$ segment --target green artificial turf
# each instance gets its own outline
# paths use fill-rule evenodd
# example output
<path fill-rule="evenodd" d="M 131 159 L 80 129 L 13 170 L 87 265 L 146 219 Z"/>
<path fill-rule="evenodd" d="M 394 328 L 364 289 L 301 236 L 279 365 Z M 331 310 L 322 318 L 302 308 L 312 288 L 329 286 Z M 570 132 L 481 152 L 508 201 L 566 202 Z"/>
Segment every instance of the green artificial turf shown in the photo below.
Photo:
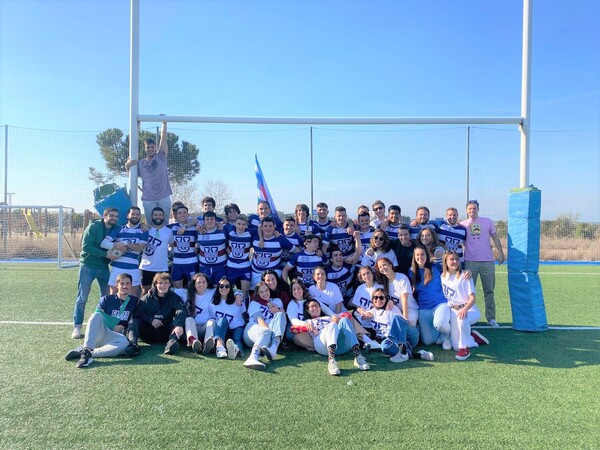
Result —
<path fill-rule="evenodd" d="M 339 448 L 597 448 L 600 436 L 600 330 L 551 330 L 541 333 L 525 333 L 507 329 L 483 329 L 491 344 L 473 350 L 470 360 L 459 362 L 438 346 L 429 347 L 437 359 L 431 362 L 413 360 L 395 365 L 378 352 L 368 355 L 372 371 L 359 373 L 348 354 L 340 357 L 341 377 L 332 377 L 326 374 L 326 357 L 302 351 L 285 351 L 261 373 L 243 368 L 241 362 L 194 355 L 186 349 L 174 356 L 162 355 L 163 346 L 143 346 L 143 353 L 134 359 L 120 358 L 97 360 L 88 368 L 76 370 L 74 362 L 64 361 L 65 352 L 82 342 L 70 340 L 70 325 L 33 325 L 1 323 L 0 338 L 0 448 Z M 77 271 L 31 266 L 0 266 L 0 321 L 23 320 L 70 322 L 76 289 Z M 600 268 L 591 266 L 541 267 L 549 324 L 563 326 L 600 326 L 596 303 L 600 284 Z M 504 268 L 500 267 L 497 279 L 498 320 L 505 325 L 511 324 Z M 98 292 L 94 287 L 86 313 L 92 312 Z"/>

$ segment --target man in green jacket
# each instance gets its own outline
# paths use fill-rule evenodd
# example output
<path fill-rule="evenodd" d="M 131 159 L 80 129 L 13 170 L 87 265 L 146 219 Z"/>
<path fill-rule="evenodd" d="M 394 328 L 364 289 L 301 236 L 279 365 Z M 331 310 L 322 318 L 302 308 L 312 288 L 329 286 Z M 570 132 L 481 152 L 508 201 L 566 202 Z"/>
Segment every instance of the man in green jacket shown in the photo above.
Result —
<path fill-rule="evenodd" d="M 85 229 L 82 239 L 82 249 L 80 255 L 80 265 L 77 297 L 74 310 L 74 326 L 71 338 L 78 339 L 82 337 L 81 328 L 83 322 L 86 305 L 93 281 L 96 280 L 100 289 L 100 296 L 104 296 L 108 294 L 108 281 L 110 276 L 110 272 L 108 266 L 110 260 L 116 259 L 119 255 L 112 253 L 100 247 L 100 244 L 107 235 L 115 228 L 120 214 L 116 208 L 108 208 L 104 210 L 102 219 L 94 221 Z"/>

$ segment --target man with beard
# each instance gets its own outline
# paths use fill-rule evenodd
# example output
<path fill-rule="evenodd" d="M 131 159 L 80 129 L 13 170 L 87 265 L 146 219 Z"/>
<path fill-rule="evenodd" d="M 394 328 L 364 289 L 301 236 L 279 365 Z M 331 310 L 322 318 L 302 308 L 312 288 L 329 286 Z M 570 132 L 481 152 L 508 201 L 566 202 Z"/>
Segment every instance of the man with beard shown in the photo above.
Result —
<path fill-rule="evenodd" d="M 155 207 L 152 211 L 151 219 L 152 225 L 147 229 L 148 237 L 147 243 L 143 252 L 139 268 L 141 269 L 142 296 L 150 290 L 154 276 L 158 273 L 168 272 L 168 255 L 169 253 L 168 246 L 174 242 L 173 233 L 171 229 L 165 226 L 164 221 L 165 216 L 163 209 L 159 207 Z"/>
<path fill-rule="evenodd" d="M 463 251 L 466 241 L 467 231 L 465 227 L 458 223 L 459 214 L 456 208 L 451 207 L 446 210 L 445 221 L 439 226 L 437 232 L 440 242 L 444 245 L 446 249 L 455 251 L 459 257 L 460 263 L 464 268 L 464 256 Z"/>
<path fill-rule="evenodd" d="M 96 280 L 99 286 L 101 296 L 108 295 L 108 282 L 110 274 L 108 267 L 109 260 L 117 259 L 115 255 L 102 248 L 100 244 L 116 225 L 119 215 L 118 209 L 114 208 L 108 208 L 104 210 L 102 219 L 93 221 L 85 230 L 82 237 L 82 249 L 80 255 L 80 265 L 79 272 L 78 291 L 74 311 L 74 326 L 71 337 L 74 339 L 78 339 L 82 337 L 81 329 L 83 322 L 85 312 L 85 308 L 93 281 Z"/>
<path fill-rule="evenodd" d="M 146 245 L 148 238 L 148 232 L 143 230 L 140 225 L 141 215 L 141 210 L 137 206 L 133 206 L 129 209 L 127 217 L 128 222 L 119 229 L 116 228 L 102 241 L 101 246 L 106 249 L 116 249 L 123 254 L 111 262 L 111 273 L 109 281 L 110 293 L 117 294 L 117 278 L 122 272 L 131 275 L 132 279 L 131 296 L 140 297 L 141 289 L 141 280 L 139 266 L 140 256 Z"/>

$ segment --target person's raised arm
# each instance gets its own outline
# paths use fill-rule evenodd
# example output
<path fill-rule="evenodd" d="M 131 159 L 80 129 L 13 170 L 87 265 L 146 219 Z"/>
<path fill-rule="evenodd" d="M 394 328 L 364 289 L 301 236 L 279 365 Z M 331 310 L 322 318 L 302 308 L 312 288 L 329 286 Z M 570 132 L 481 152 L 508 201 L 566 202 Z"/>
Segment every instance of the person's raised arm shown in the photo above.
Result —
<path fill-rule="evenodd" d="M 166 121 L 162 123 L 161 136 L 160 141 L 159 152 L 162 152 L 167 158 L 168 154 L 167 133 L 167 123 Z"/>

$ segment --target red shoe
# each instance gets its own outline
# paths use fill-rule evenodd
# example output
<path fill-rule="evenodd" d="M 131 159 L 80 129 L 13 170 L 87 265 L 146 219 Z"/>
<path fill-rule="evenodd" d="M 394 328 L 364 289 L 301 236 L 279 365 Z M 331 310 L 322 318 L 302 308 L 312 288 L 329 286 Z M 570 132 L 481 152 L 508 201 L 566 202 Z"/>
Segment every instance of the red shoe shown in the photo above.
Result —
<path fill-rule="evenodd" d="M 459 360 L 465 360 L 469 358 L 470 356 L 470 352 L 468 348 L 463 348 L 459 349 L 455 356 L 456 359 Z"/>
<path fill-rule="evenodd" d="M 482 335 L 482 334 L 475 330 L 471 330 L 471 336 L 474 338 L 475 342 L 479 345 L 487 345 L 489 344 L 489 340 Z"/>

